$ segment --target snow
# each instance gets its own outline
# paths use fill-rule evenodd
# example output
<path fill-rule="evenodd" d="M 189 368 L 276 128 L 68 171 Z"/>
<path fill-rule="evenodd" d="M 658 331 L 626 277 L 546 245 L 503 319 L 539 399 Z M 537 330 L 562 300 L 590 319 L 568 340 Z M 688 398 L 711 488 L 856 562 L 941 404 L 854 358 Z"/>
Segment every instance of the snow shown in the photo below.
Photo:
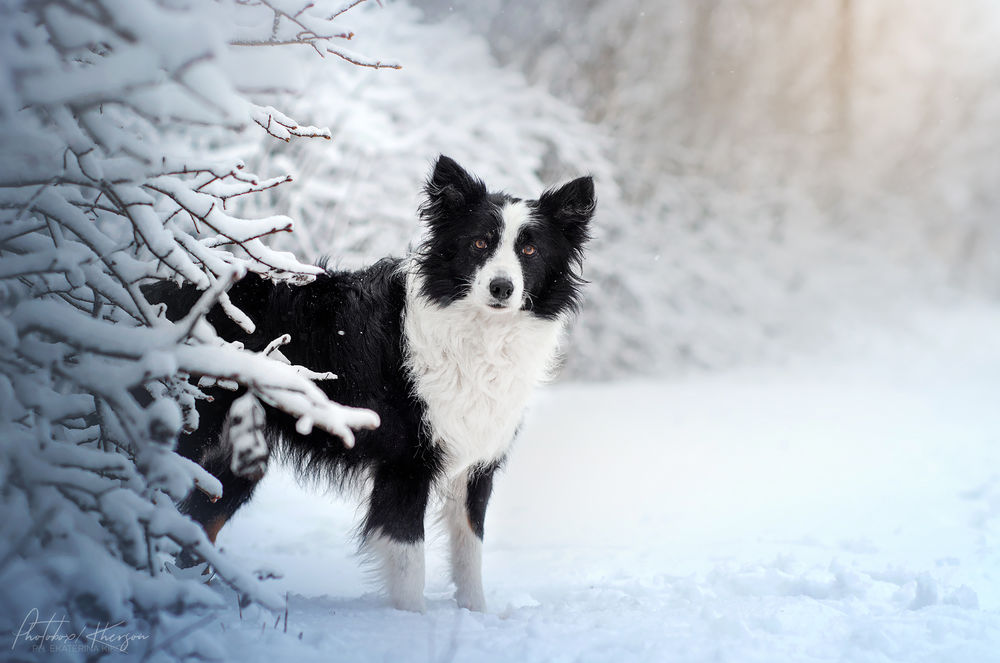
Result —
<path fill-rule="evenodd" d="M 432 536 L 428 557 L 428 610 L 422 615 L 391 610 L 369 585 L 349 535 L 357 517 L 355 500 L 297 485 L 289 471 L 273 466 L 252 503 L 220 534 L 219 543 L 237 560 L 285 574 L 268 586 L 288 596 L 287 634 L 280 614 L 256 609 L 232 610 L 206 629 L 218 638 L 228 658 L 249 661 L 273 659 L 360 661 L 1000 661 L 1000 407 L 1000 339 L 989 331 L 1000 325 L 1000 312 L 974 307 L 909 316 L 907 329 L 857 330 L 854 344 L 777 366 L 645 381 L 553 385 L 539 395 L 494 496 L 488 517 L 483 569 L 489 610 L 483 615 L 456 608 L 446 573 L 444 537 Z"/>

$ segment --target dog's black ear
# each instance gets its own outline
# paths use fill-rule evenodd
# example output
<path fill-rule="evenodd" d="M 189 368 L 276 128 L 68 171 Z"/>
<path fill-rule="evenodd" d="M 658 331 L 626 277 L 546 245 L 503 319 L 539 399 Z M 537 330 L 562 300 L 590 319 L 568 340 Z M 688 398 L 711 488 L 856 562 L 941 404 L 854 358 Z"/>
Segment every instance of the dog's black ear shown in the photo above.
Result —
<path fill-rule="evenodd" d="M 425 217 L 432 217 L 440 212 L 456 211 L 467 207 L 486 196 L 486 187 L 482 181 L 471 175 L 454 160 L 444 155 L 440 155 L 432 173 L 425 186 L 427 200 L 422 209 Z"/>
<path fill-rule="evenodd" d="M 538 208 L 541 213 L 559 224 L 574 243 L 581 245 L 589 238 L 588 225 L 595 211 L 596 201 L 593 179 L 590 175 L 576 179 L 558 188 L 545 191 L 538 199 Z"/>

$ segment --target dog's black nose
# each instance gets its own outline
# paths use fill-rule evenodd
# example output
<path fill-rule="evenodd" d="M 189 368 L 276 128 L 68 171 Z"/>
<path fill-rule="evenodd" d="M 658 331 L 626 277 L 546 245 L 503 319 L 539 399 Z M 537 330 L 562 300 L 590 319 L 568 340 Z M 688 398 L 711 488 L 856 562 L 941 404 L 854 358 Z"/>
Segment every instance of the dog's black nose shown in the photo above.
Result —
<path fill-rule="evenodd" d="M 505 277 L 497 277 L 492 280 L 489 285 L 490 294 L 497 300 L 505 300 L 509 298 L 513 292 L 514 286 L 511 280 Z"/>

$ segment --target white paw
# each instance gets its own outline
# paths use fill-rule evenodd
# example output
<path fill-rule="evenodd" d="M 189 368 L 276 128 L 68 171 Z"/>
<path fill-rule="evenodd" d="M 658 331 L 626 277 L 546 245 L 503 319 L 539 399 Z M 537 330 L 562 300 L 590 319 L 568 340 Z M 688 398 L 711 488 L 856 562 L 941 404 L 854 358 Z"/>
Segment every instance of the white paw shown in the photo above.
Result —
<path fill-rule="evenodd" d="M 455 597 L 459 607 L 467 609 L 474 612 L 486 612 L 486 602 L 482 590 L 478 590 L 466 591 L 458 590 Z"/>
<path fill-rule="evenodd" d="M 365 544 L 373 557 L 378 573 L 382 580 L 391 605 L 397 609 L 421 613 L 425 611 L 425 605 L 423 592 L 425 571 L 423 541 L 409 543 L 393 540 L 384 536 L 374 536 Z"/>
<path fill-rule="evenodd" d="M 426 609 L 424 598 L 421 594 L 421 596 L 393 596 L 391 600 L 392 606 L 395 609 L 419 613 L 424 613 Z"/>

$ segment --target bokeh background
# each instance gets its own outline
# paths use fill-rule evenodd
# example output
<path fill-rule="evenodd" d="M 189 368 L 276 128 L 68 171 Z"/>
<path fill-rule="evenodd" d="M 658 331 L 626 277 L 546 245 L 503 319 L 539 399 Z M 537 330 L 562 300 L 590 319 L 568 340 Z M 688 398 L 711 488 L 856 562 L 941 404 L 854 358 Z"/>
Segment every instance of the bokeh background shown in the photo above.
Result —
<path fill-rule="evenodd" d="M 589 172 L 597 177 L 600 206 L 585 274 L 593 283 L 569 349 L 564 378 L 606 378 L 726 367 L 857 345 L 872 325 L 906 333 L 910 311 L 971 298 L 995 300 L 1000 291 L 1000 232 L 994 215 L 1000 201 L 1000 11 L 989 1 L 730 0 L 501 2 L 454 3 L 432 0 L 415 6 L 398 1 L 359 9 L 351 17 L 355 50 L 402 63 L 402 71 L 333 67 L 304 48 L 285 83 L 299 96 L 289 110 L 295 117 L 334 128 L 334 142 L 300 141 L 286 146 L 266 137 L 246 150 L 259 173 L 296 171 L 299 183 L 252 199 L 254 213 L 277 209 L 298 219 L 297 232 L 278 241 L 309 259 L 328 254 L 344 266 L 403 251 L 414 235 L 421 182 L 437 152 L 450 154 L 496 187 L 527 197 L 565 178 Z"/>

